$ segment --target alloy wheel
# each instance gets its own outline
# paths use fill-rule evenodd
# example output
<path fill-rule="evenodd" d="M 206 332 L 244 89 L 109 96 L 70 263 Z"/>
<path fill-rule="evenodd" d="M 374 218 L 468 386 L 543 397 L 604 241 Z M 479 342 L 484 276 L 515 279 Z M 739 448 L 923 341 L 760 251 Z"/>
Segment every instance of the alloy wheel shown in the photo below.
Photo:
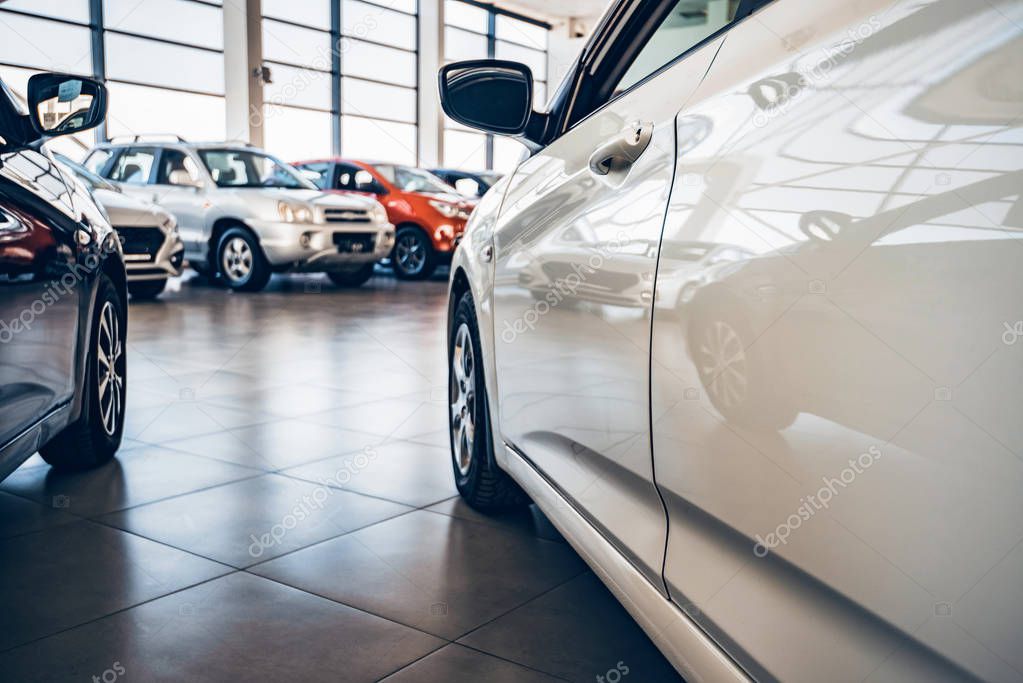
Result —
<path fill-rule="evenodd" d="M 717 405 L 724 407 L 733 407 L 742 403 L 746 397 L 748 381 L 747 357 L 739 333 L 726 322 L 718 320 L 705 329 L 699 344 L 697 361 L 700 374 L 706 388 Z"/>
<path fill-rule="evenodd" d="M 230 238 L 224 246 L 221 259 L 222 271 L 232 282 L 244 282 L 250 275 L 253 265 L 253 256 L 252 251 L 247 241 L 241 237 L 236 236 Z"/>
<path fill-rule="evenodd" d="M 467 324 L 462 323 L 456 333 L 452 354 L 452 368 L 450 374 L 449 401 L 450 399 L 452 441 L 454 445 L 454 456 L 456 465 L 461 475 L 466 477 L 472 465 L 475 424 L 475 361 L 473 353 L 472 338 Z"/>
<path fill-rule="evenodd" d="M 399 236 L 395 248 L 395 257 L 402 271 L 410 275 L 418 274 L 423 268 L 426 262 L 426 249 L 420 238 L 411 232 Z"/>
<path fill-rule="evenodd" d="M 107 300 L 101 309 L 97 344 L 97 359 L 98 365 L 97 382 L 100 416 L 104 431 L 111 436 L 115 434 L 119 425 L 123 408 L 123 390 L 124 378 L 121 360 L 123 352 L 119 320 L 112 302 Z"/>

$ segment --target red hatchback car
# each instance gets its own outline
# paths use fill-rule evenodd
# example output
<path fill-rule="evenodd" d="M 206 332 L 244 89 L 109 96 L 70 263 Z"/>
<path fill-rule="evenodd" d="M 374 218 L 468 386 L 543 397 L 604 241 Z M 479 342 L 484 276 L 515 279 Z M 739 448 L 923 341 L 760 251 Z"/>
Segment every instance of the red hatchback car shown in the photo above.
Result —
<path fill-rule="evenodd" d="M 375 195 L 386 208 L 390 222 L 396 226 L 395 244 L 391 254 L 391 262 L 397 277 L 404 279 L 425 279 L 440 265 L 450 263 L 451 256 L 464 230 L 466 222 L 477 201 L 454 192 L 451 187 L 428 171 L 407 166 L 333 158 L 299 162 L 293 164 L 320 188 L 332 192 Z"/>

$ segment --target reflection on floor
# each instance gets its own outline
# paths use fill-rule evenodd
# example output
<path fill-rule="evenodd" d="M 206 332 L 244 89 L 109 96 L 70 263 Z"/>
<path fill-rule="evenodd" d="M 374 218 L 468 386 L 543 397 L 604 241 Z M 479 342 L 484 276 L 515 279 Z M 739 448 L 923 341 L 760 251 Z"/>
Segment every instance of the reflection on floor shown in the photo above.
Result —
<path fill-rule="evenodd" d="M 674 672 L 632 620 L 537 510 L 499 518 L 482 517 L 455 498 L 445 428 L 445 282 L 400 283 L 381 271 L 363 289 L 336 290 L 321 276 L 277 277 L 265 293 L 239 296 L 194 280 L 175 282 L 159 302 L 130 305 L 128 413 L 124 448 L 118 459 L 96 472 L 57 476 L 36 455 L 0 486 L 0 666 L 6 680 L 137 680 L 512 681 L 677 680 Z"/>

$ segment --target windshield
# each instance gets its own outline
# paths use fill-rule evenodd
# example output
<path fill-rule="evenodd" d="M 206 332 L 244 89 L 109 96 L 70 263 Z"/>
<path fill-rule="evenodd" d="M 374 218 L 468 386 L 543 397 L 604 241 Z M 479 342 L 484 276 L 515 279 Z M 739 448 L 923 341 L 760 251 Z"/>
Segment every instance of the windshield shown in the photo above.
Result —
<path fill-rule="evenodd" d="M 435 175 L 426 171 L 410 167 L 391 165 L 377 165 L 376 170 L 402 191 L 409 192 L 436 193 L 452 193 L 452 188 Z"/>
<path fill-rule="evenodd" d="M 264 153 L 248 150 L 222 149 L 199 150 L 200 156 L 217 186 L 224 188 L 261 188 L 316 189 L 315 185 L 301 176 L 297 170 L 281 161 Z"/>
<path fill-rule="evenodd" d="M 54 154 L 55 159 L 63 165 L 84 183 L 93 190 L 99 189 L 114 192 L 120 192 L 121 190 L 111 183 L 99 176 L 93 173 L 84 167 L 61 154 Z"/>

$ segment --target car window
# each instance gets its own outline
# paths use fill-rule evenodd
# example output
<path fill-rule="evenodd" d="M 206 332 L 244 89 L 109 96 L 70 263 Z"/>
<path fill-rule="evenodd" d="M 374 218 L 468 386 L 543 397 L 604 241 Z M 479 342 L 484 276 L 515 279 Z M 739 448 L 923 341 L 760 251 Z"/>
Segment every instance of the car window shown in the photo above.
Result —
<path fill-rule="evenodd" d="M 315 163 L 303 164 L 296 167 L 305 178 L 309 180 L 320 189 L 326 189 L 330 184 L 331 180 L 329 176 L 331 168 L 331 164 L 324 162 L 322 163 L 319 162 Z"/>
<path fill-rule="evenodd" d="M 179 150 L 167 149 L 162 152 L 159 164 L 156 183 L 162 185 L 197 184 L 200 178 L 198 166 L 188 154 Z M 180 182 L 185 178 L 189 179 L 188 183 Z"/>
<path fill-rule="evenodd" d="M 372 174 L 367 170 L 351 164 L 338 164 L 338 173 L 337 188 L 347 190 L 361 192 L 375 192 L 378 188 L 375 180 Z"/>
<path fill-rule="evenodd" d="M 111 180 L 128 184 L 143 185 L 148 184 L 157 151 L 153 148 L 128 148 L 118 159 L 108 177 Z"/>
<path fill-rule="evenodd" d="M 386 164 L 376 166 L 377 171 L 401 190 L 407 192 L 418 192 L 438 194 L 443 193 L 450 193 L 451 187 L 432 173 L 416 168 Z"/>
<path fill-rule="evenodd" d="M 455 189 L 460 193 L 467 196 L 481 196 L 485 190 L 476 179 L 468 177 L 458 178 L 454 183 Z"/>
<path fill-rule="evenodd" d="M 303 176 L 294 168 L 264 153 L 248 150 L 218 149 L 209 149 L 200 151 L 200 156 L 218 187 L 231 188 L 258 188 L 317 189 L 315 185 Z"/>
<path fill-rule="evenodd" d="M 671 62 L 690 49 L 729 24 L 735 17 L 739 4 L 738 0 L 679 0 L 645 44 L 613 89 L 613 96 L 624 91 Z"/>
<path fill-rule="evenodd" d="M 89 171 L 99 176 L 114 152 L 104 149 L 95 151 L 87 157 L 83 165 Z"/>

